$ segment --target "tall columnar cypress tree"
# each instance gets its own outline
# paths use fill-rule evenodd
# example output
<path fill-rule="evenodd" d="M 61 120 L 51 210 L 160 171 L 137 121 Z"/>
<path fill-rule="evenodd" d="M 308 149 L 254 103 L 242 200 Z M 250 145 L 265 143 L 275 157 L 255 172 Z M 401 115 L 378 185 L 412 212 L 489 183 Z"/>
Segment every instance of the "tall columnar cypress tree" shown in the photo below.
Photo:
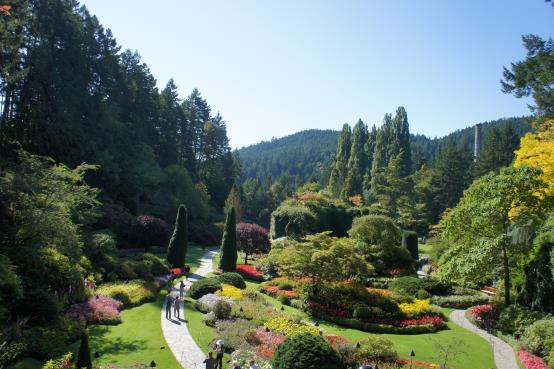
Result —
<path fill-rule="evenodd" d="M 88 369 L 92 369 L 92 363 L 90 350 L 89 343 L 89 339 L 87 331 L 84 331 L 81 336 L 81 340 L 79 348 L 78 355 L 76 363 L 76 367 L 80 369 L 84 368 Z"/>
<path fill-rule="evenodd" d="M 224 272 L 232 272 L 236 270 L 237 256 L 236 233 L 236 221 L 235 210 L 232 206 L 227 214 L 224 233 L 223 234 L 222 243 L 220 253 L 219 268 Z"/>
<path fill-rule="evenodd" d="M 338 143 L 336 153 L 332 163 L 329 181 L 329 188 L 333 195 L 337 197 L 340 195 L 343 187 L 346 176 L 348 161 L 350 156 L 351 144 L 351 130 L 349 124 L 344 124 L 341 133 Z"/>
<path fill-rule="evenodd" d="M 363 179 L 363 191 L 364 199 L 367 203 L 369 199 L 370 195 L 371 185 L 371 170 L 376 144 L 377 133 L 377 129 L 374 124 L 371 130 L 367 136 L 367 140 L 364 146 L 364 152 L 366 159 L 366 167 Z"/>
<path fill-rule="evenodd" d="M 368 133 L 365 124 L 360 120 L 358 120 L 353 129 L 352 134 L 351 147 L 349 159 L 347 165 L 347 171 L 345 181 L 341 193 L 341 197 L 345 199 L 356 194 L 362 194 L 363 190 L 363 181 L 364 175 L 367 165 L 367 159 L 364 150 L 365 143 L 366 145 Z"/>
<path fill-rule="evenodd" d="M 188 216 L 186 207 L 184 205 L 180 205 L 177 215 L 173 234 L 169 243 L 168 250 L 167 259 L 172 266 L 173 267 L 183 267 L 185 263 L 185 259 L 188 246 Z"/>

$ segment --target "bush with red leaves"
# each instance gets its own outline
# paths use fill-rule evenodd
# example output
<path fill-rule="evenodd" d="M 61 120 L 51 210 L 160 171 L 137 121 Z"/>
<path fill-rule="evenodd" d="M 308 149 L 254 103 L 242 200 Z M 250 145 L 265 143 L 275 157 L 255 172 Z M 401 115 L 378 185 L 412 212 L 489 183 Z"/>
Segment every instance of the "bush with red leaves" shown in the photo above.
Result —
<path fill-rule="evenodd" d="M 133 226 L 133 237 L 138 247 L 144 248 L 148 251 L 153 246 L 159 246 L 166 247 L 169 240 L 169 226 L 164 220 L 150 215 L 143 215 L 137 217 Z"/>
<path fill-rule="evenodd" d="M 255 266 L 253 265 L 238 264 L 236 267 L 236 272 L 238 273 L 245 278 L 258 281 L 263 281 L 263 273 L 257 270 Z"/>

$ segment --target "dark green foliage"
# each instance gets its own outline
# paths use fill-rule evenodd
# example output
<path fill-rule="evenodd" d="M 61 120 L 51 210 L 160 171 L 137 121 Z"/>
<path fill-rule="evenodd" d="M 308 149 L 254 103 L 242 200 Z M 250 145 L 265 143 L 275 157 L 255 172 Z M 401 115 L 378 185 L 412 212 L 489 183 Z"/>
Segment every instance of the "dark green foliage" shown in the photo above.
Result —
<path fill-rule="evenodd" d="M 186 207 L 184 205 L 180 205 L 175 223 L 175 227 L 170 242 L 169 242 L 167 258 L 172 267 L 184 267 L 188 244 L 188 216 Z"/>
<path fill-rule="evenodd" d="M 402 234 L 402 246 L 407 249 L 414 260 L 418 260 L 419 258 L 418 239 L 417 233 L 412 231 L 404 231 Z"/>
<path fill-rule="evenodd" d="M 420 289 L 424 289 L 423 284 L 421 280 L 415 277 L 401 277 L 393 280 L 389 285 L 389 289 L 402 293 L 405 293 L 411 296 L 415 296 Z"/>
<path fill-rule="evenodd" d="M 363 186 L 364 178 L 368 165 L 365 149 L 368 138 L 367 126 L 359 119 L 353 128 L 350 153 L 347 163 L 346 170 L 346 174 L 341 192 L 340 193 L 341 198 L 346 199 L 351 196 L 363 194 Z M 333 165 L 339 165 L 336 161 Z"/>
<path fill-rule="evenodd" d="M 499 172 L 500 168 L 511 165 L 515 157 L 514 151 L 519 148 L 519 137 L 512 124 L 509 122 L 499 127 L 495 126 L 489 128 L 486 134 L 483 149 L 477 158 L 475 165 L 475 176 L 479 177 L 491 171 Z"/>
<path fill-rule="evenodd" d="M 76 363 L 76 367 L 80 369 L 84 368 L 88 369 L 92 369 L 92 365 L 91 354 L 89 344 L 89 339 L 88 332 L 85 330 L 82 334 Z"/>
<path fill-rule="evenodd" d="M 16 273 L 15 268 L 7 256 L 0 254 L 0 321 L 7 321 L 9 317 L 9 313 L 16 301 L 17 300 L 22 298 L 23 294 L 22 285 L 20 279 Z"/>
<path fill-rule="evenodd" d="M 47 360 L 53 357 L 61 356 L 67 352 L 67 346 L 73 343 L 79 339 L 84 329 L 83 322 L 67 319 L 60 319 L 57 321 L 44 326 L 39 326 L 33 327 L 24 331 L 22 339 L 26 346 L 26 351 L 33 357 L 43 360 Z"/>
<path fill-rule="evenodd" d="M 535 321 L 535 322 L 526 328 L 522 337 L 522 341 L 527 349 L 536 355 L 544 357 L 547 356 L 554 347 L 554 317 L 550 316 L 543 319 Z"/>
<path fill-rule="evenodd" d="M 236 269 L 236 265 L 238 256 L 237 254 L 236 231 L 236 225 L 235 210 L 232 206 L 228 211 L 225 226 L 225 230 L 223 234 L 221 248 L 220 253 L 219 268 L 224 272 L 234 272 Z"/>
<path fill-rule="evenodd" d="M 535 310 L 541 311 L 545 313 L 554 313 L 554 215 L 551 215 L 539 230 L 533 242 L 535 253 L 529 263 L 524 269 L 524 283 L 516 300 Z"/>
<path fill-rule="evenodd" d="M 459 309 L 466 309 L 472 306 L 490 303 L 490 298 L 482 294 L 480 295 L 463 295 L 441 296 L 433 296 L 432 301 L 433 304 L 443 307 Z"/>
<path fill-rule="evenodd" d="M 204 278 L 192 284 L 189 290 L 189 294 L 193 299 L 197 299 L 209 293 L 213 293 L 221 288 L 221 284 L 220 280 L 216 277 L 210 277 L 208 278 Z"/>
<path fill-rule="evenodd" d="M 217 276 L 217 277 L 222 284 L 228 284 L 238 288 L 242 289 L 246 288 L 246 284 L 242 276 L 239 274 L 235 272 L 226 272 Z"/>
<path fill-rule="evenodd" d="M 433 295 L 449 295 L 452 291 L 452 284 L 447 282 L 441 281 L 433 277 L 429 277 L 420 279 L 422 289 Z"/>
<path fill-rule="evenodd" d="M 279 345 L 272 360 L 272 365 L 277 369 L 334 369 L 341 368 L 343 364 L 337 353 L 331 347 L 327 341 L 320 337 L 317 337 L 310 334 L 302 334 L 288 337 L 287 337 L 283 343 Z"/>
<path fill-rule="evenodd" d="M 346 179 L 348 161 L 350 156 L 351 146 L 351 129 L 348 124 L 344 124 L 338 141 L 336 152 L 331 168 L 328 186 L 331 193 L 336 197 L 340 195 Z"/>
<path fill-rule="evenodd" d="M 543 314 L 533 311 L 526 307 L 516 304 L 512 304 L 504 309 L 500 315 L 496 327 L 502 332 L 506 334 L 512 335 L 518 339 L 524 332 L 526 328 L 539 319 L 543 318 Z"/>

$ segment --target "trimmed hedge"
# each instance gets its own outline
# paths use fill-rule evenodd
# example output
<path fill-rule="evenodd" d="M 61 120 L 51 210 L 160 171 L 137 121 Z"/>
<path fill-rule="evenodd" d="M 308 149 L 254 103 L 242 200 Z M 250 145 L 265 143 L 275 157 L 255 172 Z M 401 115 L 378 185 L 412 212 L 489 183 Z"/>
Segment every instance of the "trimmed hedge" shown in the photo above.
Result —
<path fill-rule="evenodd" d="M 431 324 L 419 325 L 412 325 L 404 327 L 399 327 L 385 324 L 369 323 L 354 319 L 338 317 L 332 316 L 318 312 L 315 316 L 320 319 L 334 323 L 339 325 L 363 331 L 377 333 L 400 334 L 417 334 L 434 333 L 440 329 Z"/>
<path fill-rule="evenodd" d="M 189 294 L 193 299 L 197 299 L 205 295 L 210 293 L 214 293 L 221 288 L 222 283 L 220 281 L 218 277 L 208 277 L 210 278 L 205 278 L 198 281 L 193 284 L 192 285 L 189 290 Z"/>
<path fill-rule="evenodd" d="M 433 296 L 431 300 L 433 304 L 443 307 L 453 308 L 460 309 L 466 309 L 472 306 L 477 305 L 486 304 L 490 302 L 490 298 L 484 295 L 480 296 L 468 295 L 461 296 L 457 295 L 450 296 Z"/>
<path fill-rule="evenodd" d="M 246 288 L 246 284 L 242 276 L 239 274 L 235 272 L 226 272 L 221 274 L 217 277 L 222 284 L 228 284 L 233 286 L 237 288 L 244 289 Z"/>
<path fill-rule="evenodd" d="M 321 337 L 315 336 L 311 334 L 306 333 L 287 337 L 283 343 L 278 346 L 271 363 L 277 369 L 336 369 L 343 366 L 342 360 L 326 340 Z"/>

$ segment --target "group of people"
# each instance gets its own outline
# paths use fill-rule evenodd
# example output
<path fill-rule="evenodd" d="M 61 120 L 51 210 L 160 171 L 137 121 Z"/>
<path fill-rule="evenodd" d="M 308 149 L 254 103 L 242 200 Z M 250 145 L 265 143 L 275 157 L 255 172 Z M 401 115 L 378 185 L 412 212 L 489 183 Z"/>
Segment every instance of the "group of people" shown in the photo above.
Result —
<path fill-rule="evenodd" d="M 174 298 L 171 294 L 173 281 L 171 279 L 168 284 L 168 296 L 166 306 L 166 319 L 172 319 L 171 311 L 173 310 L 173 317 L 180 319 L 180 301 L 183 301 L 185 290 L 184 292 L 185 285 L 183 281 L 180 282 L 179 287 L 179 296 Z"/>
<path fill-rule="evenodd" d="M 208 352 L 208 357 L 204 360 L 205 368 L 208 369 L 223 369 L 224 344 L 224 340 L 218 339 L 215 344 L 216 358 L 213 357 L 213 352 Z M 249 367 L 244 369 L 259 369 L 258 365 L 256 364 L 254 360 L 249 360 Z M 238 362 L 234 361 L 232 364 L 232 369 L 242 369 Z"/>

